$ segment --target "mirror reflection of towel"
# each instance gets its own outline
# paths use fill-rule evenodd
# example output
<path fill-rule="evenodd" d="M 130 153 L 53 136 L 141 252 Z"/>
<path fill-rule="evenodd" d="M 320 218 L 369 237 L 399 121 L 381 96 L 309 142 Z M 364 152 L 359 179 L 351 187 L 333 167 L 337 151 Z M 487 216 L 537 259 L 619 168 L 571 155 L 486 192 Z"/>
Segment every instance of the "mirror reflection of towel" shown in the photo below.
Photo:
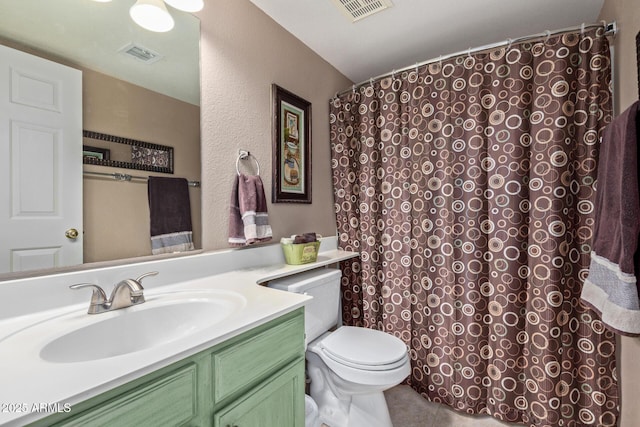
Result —
<path fill-rule="evenodd" d="M 192 229 L 188 183 L 187 179 L 181 178 L 149 177 L 148 184 L 148 193 L 150 213 L 150 230 L 152 254 L 168 253 L 189 251 L 194 249 L 192 234 Z"/>
<path fill-rule="evenodd" d="M 228 240 L 231 245 L 248 245 L 260 242 L 271 240 L 272 236 L 272 231 L 268 221 L 267 205 L 262 181 L 259 176 L 250 176 L 241 174 L 236 176 L 232 191 L 230 205 L 229 232 L 229 238 Z"/>

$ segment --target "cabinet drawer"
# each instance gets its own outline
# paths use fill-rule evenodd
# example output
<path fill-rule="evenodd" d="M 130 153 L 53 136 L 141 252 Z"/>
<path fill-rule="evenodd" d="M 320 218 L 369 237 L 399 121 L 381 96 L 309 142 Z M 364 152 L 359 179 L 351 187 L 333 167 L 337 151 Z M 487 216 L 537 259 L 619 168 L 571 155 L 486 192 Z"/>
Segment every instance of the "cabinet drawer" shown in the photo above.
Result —
<path fill-rule="evenodd" d="M 228 427 L 232 426 L 243 427 L 302 427 L 305 423 L 304 390 L 304 359 L 300 358 L 299 360 L 262 383 L 257 388 L 238 399 L 214 415 L 214 427 Z"/>
<path fill-rule="evenodd" d="M 303 312 L 299 311 L 296 316 L 261 332 L 232 346 L 215 353 L 212 357 L 214 376 L 213 394 L 215 403 L 217 403 L 239 391 L 244 387 L 258 382 L 293 360 L 304 355 L 304 321 Z"/>
<path fill-rule="evenodd" d="M 65 426 L 111 426 L 124 424 L 137 426 L 184 425 L 197 415 L 197 364 L 190 364 L 182 368 L 150 382 L 143 384 L 138 388 L 91 408 L 56 425 Z"/>

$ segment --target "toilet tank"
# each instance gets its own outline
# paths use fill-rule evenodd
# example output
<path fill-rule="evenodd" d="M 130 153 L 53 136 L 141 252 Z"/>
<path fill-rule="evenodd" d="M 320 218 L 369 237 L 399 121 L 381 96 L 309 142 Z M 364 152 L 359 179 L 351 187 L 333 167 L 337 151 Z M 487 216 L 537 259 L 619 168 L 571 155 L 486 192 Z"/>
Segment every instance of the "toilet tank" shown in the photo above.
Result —
<path fill-rule="evenodd" d="M 268 286 L 277 289 L 309 295 L 314 298 L 305 305 L 305 329 L 306 343 L 309 343 L 333 327 L 339 324 L 340 306 L 340 289 L 341 271 L 336 269 L 318 269 L 271 281 Z"/>

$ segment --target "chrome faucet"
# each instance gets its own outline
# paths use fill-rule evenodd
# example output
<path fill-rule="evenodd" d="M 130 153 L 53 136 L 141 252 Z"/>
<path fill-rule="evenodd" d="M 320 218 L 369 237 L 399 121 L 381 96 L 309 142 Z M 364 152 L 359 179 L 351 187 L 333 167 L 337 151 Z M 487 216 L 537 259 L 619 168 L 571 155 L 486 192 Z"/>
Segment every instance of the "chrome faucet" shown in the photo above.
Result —
<path fill-rule="evenodd" d="M 126 279 L 121 281 L 115 286 L 109 299 L 107 299 L 106 294 L 100 286 L 94 284 L 86 283 L 75 284 L 70 286 L 71 289 L 93 288 L 93 291 L 88 312 L 88 314 L 96 314 L 119 309 L 143 303 L 145 302 L 143 291 L 144 289 L 141 282 L 145 277 L 158 275 L 157 271 L 143 274 L 136 279 Z"/>

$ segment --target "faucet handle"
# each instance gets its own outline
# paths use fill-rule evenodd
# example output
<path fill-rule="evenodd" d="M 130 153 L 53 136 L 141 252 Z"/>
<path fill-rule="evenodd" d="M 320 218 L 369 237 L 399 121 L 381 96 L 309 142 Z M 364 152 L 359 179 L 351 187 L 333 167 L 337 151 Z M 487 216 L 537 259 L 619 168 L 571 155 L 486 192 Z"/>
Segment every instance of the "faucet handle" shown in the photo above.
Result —
<path fill-rule="evenodd" d="M 152 271 L 154 272 L 150 272 L 143 274 L 136 279 L 134 280 L 137 282 L 141 285 L 141 280 L 149 276 L 154 276 L 159 274 L 159 272 L 157 271 Z"/>
<path fill-rule="evenodd" d="M 106 294 L 103 289 L 99 286 L 94 284 L 86 283 L 81 283 L 69 286 L 70 289 L 92 288 L 93 291 L 88 312 L 89 314 L 93 314 L 99 312 L 99 307 L 107 303 L 107 298 Z"/>
<path fill-rule="evenodd" d="M 69 286 L 69 288 L 74 289 L 93 288 L 93 291 L 91 303 L 94 304 L 101 304 L 107 301 L 107 296 L 103 289 L 99 286 L 94 284 L 86 283 L 82 283 L 76 284 Z"/>

